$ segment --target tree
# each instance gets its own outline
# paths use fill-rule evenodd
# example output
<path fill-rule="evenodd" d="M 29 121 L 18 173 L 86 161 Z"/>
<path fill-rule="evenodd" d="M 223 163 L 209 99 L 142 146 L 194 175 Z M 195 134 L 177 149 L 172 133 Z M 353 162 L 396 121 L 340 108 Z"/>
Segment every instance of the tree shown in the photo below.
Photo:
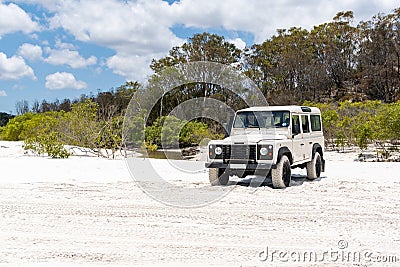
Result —
<path fill-rule="evenodd" d="M 71 111 L 71 100 L 67 99 L 65 99 L 59 104 L 58 109 L 58 110 L 67 112 Z"/>
<path fill-rule="evenodd" d="M 307 99 L 311 99 L 317 95 L 315 91 L 321 89 L 321 82 L 315 83 L 318 79 L 323 81 L 326 79 L 320 79 L 321 67 L 315 59 L 314 49 L 311 44 L 308 30 L 294 27 L 287 30 L 284 29 L 278 30 L 278 34 L 273 36 L 260 45 L 253 45 L 251 49 L 247 50 L 245 61 L 246 72 L 261 88 L 269 103 L 282 105 L 289 104 L 298 104 Z"/>
<path fill-rule="evenodd" d="M 239 62 L 241 54 L 241 51 L 233 44 L 225 41 L 224 37 L 204 32 L 201 34 L 196 34 L 190 38 L 188 42 L 179 47 L 175 47 L 170 50 L 168 56 L 158 60 L 153 60 L 150 66 L 156 73 L 160 73 L 164 68 L 174 66 L 180 63 L 184 63 L 198 61 L 209 61 L 224 64 L 230 64 Z"/>
<path fill-rule="evenodd" d="M 4 140 L 11 141 L 18 141 L 23 140 L 23 134 L 26 122 L 32 119 L 33 115 L 32 113 L 28 112 L 21 115 L 19 115 L 9 120 L 6 126 L 3 127 L 2 133 L 2 137 Z"/>
<path fill-rule="evenodd" d="M 128 81 L 123 85 L 117 87 L 114 95 L 115 97 L 115 104 L 117 108 L 117 112 L 122 115 L 126 110 L 134 94 L 140 89 L 142 85 L 139 82 L 135 81 Z"/>
<path fill-rule="evenodd" d="M 331 22 L 314 27 L 310 32 L 304 29 L 295 27 L 288 29 L 279 29 L 275 35 L 260 44 L 256 44 L 246 51 L 244 61 L 245 73 L 251 77 L 262 90 L 268 101 L 273 104 L 298 104 L 306 100 L 317 101 L 328 100 L 339 91 L 346 91 L 352 84 L 352 77 L 356 63 L 355 58 L 355 53 L 358 42 L 356 29 L 350 25 L 353 18 L 353 12 L 339 12 Z"/>
<path fill-rule="evenodd" d="M 66 113 L 65 117 L 63 119 L 59 129 L 63 143 L 77 146 L 89 148 L 96 151 L 97 145 L 97 141 L 99 137 L 100 133 L 100 127 L 97 114 L 98 108 L 98 104 L 88 99 L 83 102 L 77 104 L 73 104 L 70 112 Z"/>
<path fill-rule="evenodd" d="M 104 152 L 106 157 L 110 157 L 114 158 L 115 154 L 118 149 L 122 149 L 122 125 L 124 120 L 123 116 L 115 116 L 106 121 L 102 120 L 100 123 L 100 134 L 97 141 L 99 148 L 104 148 Z M 110 154 L 108 150 L 112 150 Z"/>
<path fill-rule="evenodd" d="M 378 15 L 373 17 L 372 21 L 361 22 L 358 28 L 361 33 L 361 37 L 360 51 L 358 57 L 358 70 L 362 79 L 360 83 L 363 91 L 368 95 L 370 99 L 377 99 L 386 102 L 394 102 L 400 98 L 399 92 L 400 88 L 400 24 L 400 9 L 396 9 L 393 13 L 386 16 Z"/>
<path fill-rule="evenodd" d="M 151 83 L 159 84 L 158 76 L 168 67 L 176 66 L 181 63 L 186 63 L 198 61 L 207 61 L 230 65 L 234 64 L 238 64 L 241 58 L 241 51 L 233 44 L 226 41 L 224 37 L 208 33 L 196 34 L 188 40 L 188 42 L 179 47 L 172 48 L 167 56 L 158 60 L 153 60 L 150 66 L 156 73 L 149 82 L 151 88 Z M 222 88 L 218 84 L 204 83 L 191 83 L 176 87 L 167 94 L 163 95 L 162 100 L 157 103 L 154 115 L 158 117 L 168 114 L 172 109 L 181 103 L 189 99 L 201 97 L 209 97 L 217 94 L 225 96 L 228 101 L 237 97 L 226 88 Z M 199 70 L 205 81 L 208 76 L 213 75 L 212 70 Z M 151 122 L 157 118 L 155 116 Z"/>
<path fill-rule="evenodd" d="M 14 117 L 13 115 L 7 113 L 1 112 L 0 113 L 0 127 L 5 126 L 8 122 L 8 121 Z"/>
<path fill-rule="evenodd" d="M 22 115 L 28 112 L 29 112 L 29 104 L 27 100 L 21 100 L 23 101 L 18 101 L 15 105 L 17 115 Z"/>
<path fill-rule="evenodd" d="M 35 113 L 39 113 L 40 111 L 40 105 L 38 101 L 39 100 L 35 100 L 32 106 L 32 112 Z"/>
<path fill-rule="evenodd" d="M 40 105 L 40 112 L 42 113 L 46 112 L 51 111 L 50 105 L 46 100 L 42 100 L 42 103 Z"/>
<path fill-rule="evenodd" d="M 327 23 L 314 27 L 310 34 L 311 34 L 312 45 L 315 49 L 316 59 L 320 64 L 323 70 L 326 74 L 326 78 L 329 82 L 328 93 L 327 97 L 334 96 L 338 98 L 342 97 L 347 93 L 349 88 L 355 85 L 353 77 L 356 64 L 356 53 L 359 41 L 357 28 L 351 26 L 354 17 L 352 11 L 345 12 L 340 12 L 334 17 L 332 22 Z"/>

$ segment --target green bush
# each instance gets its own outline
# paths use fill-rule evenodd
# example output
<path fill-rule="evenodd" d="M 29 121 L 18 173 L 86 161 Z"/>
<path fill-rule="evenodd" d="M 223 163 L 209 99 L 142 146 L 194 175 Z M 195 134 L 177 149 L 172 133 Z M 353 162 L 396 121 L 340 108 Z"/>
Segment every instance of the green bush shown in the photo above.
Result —
<path fill-rule="evenodd" d="M 107 149 L 110 149 L 115 150 L 120 147 L 121 147 L 122 143 L 122 128 L 123 118 L 122 116 L 118 116 L 113 118 L 109 121 L 101 121 L 100 124 L 101 131 L 97 141 L 100 147 Z"/>
<path fill-rule="evenodd" d="M 181 120 L 173 116 L 163 116 L 163 117 L 156 119 L 152 126 L 146 126 L 145 133 L 145 142 L 148 144 L 155 144 L 159 147 L 167 148 L 173 146 L 174 144 L 178 144 L 179 140 L 179 135 L 180 131 L 184 124 Z"/>
<path fill-rule="evenodd" d="M 25 123 L 30 120 L 31 120 L 34 115 L 33 113 L 25 113 L 25 114 L 17 116 L 12 119 L 8 121 L 7 125 L 3 128 L 2 135 L 3 139 L 9 141 L 19 141 L 24 139 L 23 134 L 22 134 L 24 130 L 25 126 Z"/>
<path fill-rule="evenodd" d="M 356 130 L 356 139 L 357 144 L 360 149 L 366 149 L 370 141 L 373 140 L 374 136 L 374 132 L 370 121 L 367 121 L 367 122 L 357 125 Z"/>
<path fill-rule="evenodd" d="M 219 139 L 223 137 L 223 135 L 213 134 L 208 127 L 208 125 L 204 123 L 195 121 L 191 121 L 187 123 L 186 123 L 184 127 L 182 129 L 180 133 L 180 143 L 184 146 L 199 145 L 203 139 Z"/>
<path fill-rule="evenodd" d="M 400 136 L 400 102 L 396 102 L 398 103 L 387 104 L 383 106 L 377 111 L 376 120 L 375 124 L 377 129 L 377 138 L 381 140 L 399 140 Z"/>
<path fill-rule="evenodd" d="M 24 142 L 24 150 L 32 151 L 34 153 L 40 156 L 46 154 L 52 158 L 68 158 L 71 154 L 65 149 L 63 145 L 59 140 L 57 134 L 54 132 L 50 134 L 40 135 L 33 137 L 27 138 Z"/>
<path fill-rule="evenodd" d="M 99 138 L 101 134 L 101 124 L 98 117 L 98 104 L 88 99 L 87 99 L 82 102 L 78 103 L 72 105 L 71 111 L 66 113 L 64 117 L 60 121 L 59 127 L 60 137 L 61 141 L 66 144 L 94 149 L 98 148 L 99 144 Z"/>
<path fill-rule="evenodd" d="M 206 124 L 201 122 L 193 121 L 188 122 L 184 121 L 172 116 L 165 116 L 157 119 L 151 126 L 147 126 L 145 130 L 145 141 L 147 146 L 152 145 L 157 145 L 157 147 L 169 147 L 177 144 L 181 147 L 185 147 L 189 146 L 198 145 L 203 139 L 207 138 L 214 139 L 221 138 L 222 136 L 211 132 Z"/>
<path fill-rule="evenodd" d="M 56 112 L 52 111 L 50 112 L 34 114 L 30 120 L 25 121 L 23 128 L 23 130 L 20 135 L 21 139 L 25 139 L 39 135 L 47 135 L 53 132 L 59 127 L 60 119 L 64 117 L 65 113 L 64 111 Z"/>
<path fill-rule="evenodd" d="M 343 101 L 336 105 L 332 104 L 326 104 L 307 102 L 304 103 L 305 105 L 316 106 L 320 108 L 323 122 L 324 133 L 327 140 L 343 148 L 344 145 L 353 144 L 358 146 L 362 149 L 366 149 L 369 143 L 388 140 L 399 140 L 400 136 L 400 102 L 388 104 L 385 104 L 379 101 L 371 101 L 359 102 Z"/>
<path fill-rule="evenodd" d="M 132 118 L 125 119 L 124 124 L 124 130 L 129 130 L 126 132 L 124 132 L 124 136 L 125 140 L 123 140 L 129 144 L 131 144 L 135 147 L 141 147 L 143 144 L 145 137 L 145 119 L 143 118 L 144 114 L 139 114 Z"/>
<path fill-rule="evenodd" d="M 143 145 L 142 149 L 145 149 L 150 152 L 156 151 L 158 148 L 157 144 L 154 144 L 150 142 L 146 142 L 146 140 Z"/>
<path fill-rule="evenodd" d="M 58 124 L 60 119 L 64 116 L 64 112 L 57 112 L 35 113 L 27 113 L 15 117 L 8 122 L 7 125 L 2 128 L 2 139 L 10 141 L 18 141 L 22 140 L 42 134 L 48 134 L 54 131 Z"/>

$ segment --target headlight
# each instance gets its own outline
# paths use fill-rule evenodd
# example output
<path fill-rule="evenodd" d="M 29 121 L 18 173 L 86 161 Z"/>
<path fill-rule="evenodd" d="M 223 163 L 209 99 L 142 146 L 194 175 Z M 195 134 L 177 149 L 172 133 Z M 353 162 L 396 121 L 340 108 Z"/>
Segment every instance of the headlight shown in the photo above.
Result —
<path fill-rule="evenodd" d="M 268 153 L 268 149 L 266 147 L 262 147 L 260 150 L 260 154 L 263 156 L 266 156 Z"/>
<path fill-rule="evenodd" d="M 222 159 L 223 150 L 221 145 L 210 144 L 209 147 L 209 158 L 212 159 Z"/>
<path fill-rule="evenodd" d="M 259 145 L 258 158 L 258 159 L 263 160 L 271 160 L 273 157 L 273 145 Z"/>

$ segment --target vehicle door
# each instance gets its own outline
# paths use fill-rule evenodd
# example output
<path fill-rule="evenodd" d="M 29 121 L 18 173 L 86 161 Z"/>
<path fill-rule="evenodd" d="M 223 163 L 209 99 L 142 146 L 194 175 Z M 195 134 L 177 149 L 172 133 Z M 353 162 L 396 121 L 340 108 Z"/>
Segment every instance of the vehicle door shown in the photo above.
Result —
<path fill-rule="evenodd" d="M 292 150 L 293 162 L 298 162 L 302 160 L 303 159 L 302 148 L 304 146 L 303 141 L 303 135 L 301 131 L 301 127 L 300 114 L 292 113 L 292 128 L 291 126 L 292 134 Z"/>
<path fill-rule="evenodd" d="M 301 145 L 302 147 L 302 160 L 305 160 L 310 159 L 312 152 L 312 148 L 313 142 L 311 137 L 310 122 L 309 114 L 303 114 L 300 116 L 301 120 L 301 124 L 303 141 Z"/>

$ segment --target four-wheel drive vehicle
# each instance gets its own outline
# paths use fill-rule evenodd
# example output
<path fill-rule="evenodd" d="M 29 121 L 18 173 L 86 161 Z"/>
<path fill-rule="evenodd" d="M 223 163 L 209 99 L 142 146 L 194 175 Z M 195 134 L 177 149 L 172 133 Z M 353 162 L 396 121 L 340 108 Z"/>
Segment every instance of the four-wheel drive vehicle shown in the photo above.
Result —
<path fill-rule="evenodd" d="M 325 169 L 324 150 L 324 138 L 322 128 L 321 111 L 315 107 L 293 106 L 269 106 L 265 107 L 253 107 L 237 111 L 228 137 L 223 140 L 213 140 L 209 142 L 206 166 L 209 170 L 209 177 L 211 185 L 226 185 L 229 180 L 229 176 L 234 175 L 243 178 L 248 175 L 260 175 L 271 176 L 273 188 L 284 188 L 290 186 L 291 180 L 291 169 L 298 167 L 307 169 L 307 178 L 311 180 L 318 178 Z"/>

